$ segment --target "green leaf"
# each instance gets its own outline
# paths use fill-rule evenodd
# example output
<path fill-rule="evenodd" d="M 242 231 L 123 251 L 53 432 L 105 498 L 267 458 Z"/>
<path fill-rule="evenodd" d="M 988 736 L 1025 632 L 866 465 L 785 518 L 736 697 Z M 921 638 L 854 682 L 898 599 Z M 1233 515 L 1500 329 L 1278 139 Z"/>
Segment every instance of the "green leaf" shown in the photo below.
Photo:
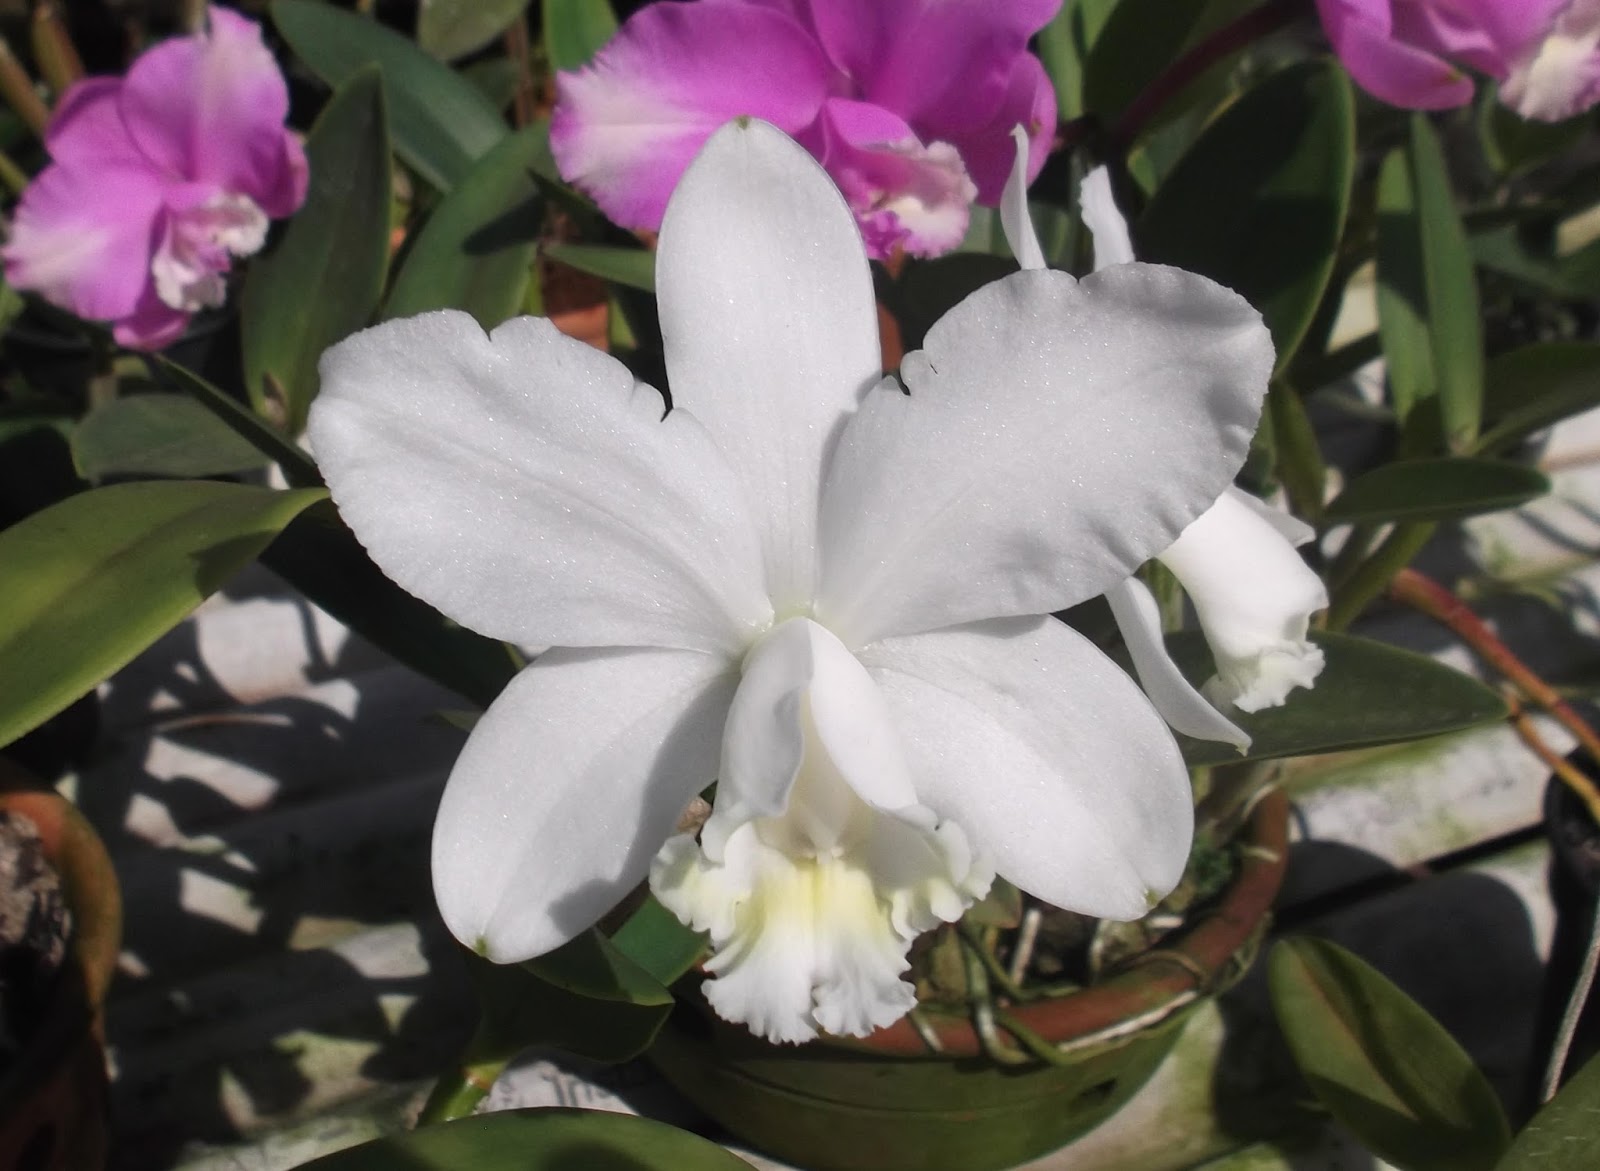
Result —
<path fill-rule="evenodd" d="M 1392 152 L 1384 162 L 1379 177 L 1377 285 L 1380 329 L 1396 411 L 1405 429 L 1419 403 L 1437 397 L 1443 435 L 1407 434 L 1413 450 L 1432 450 L 1441 442 L 1452 450 L 1464 450 L 1475 439 L 1481 419 L 1483 388 L 1483 335 L 1473 263 L 1437 136 L 1425 115 L 1412 115 L 1410 147 Z M 1425 412 L 1418 419 L 1432 421 Z"/>
<path fill-rule="evenodd" d="M 1538 255 L 1524 245 L 1517 226 L 1509 225 L 1473 235 L 1469 241 L 1473 262 L 1481 267 L 1532 286 L 1536 289 L 1562 298 L 1587 300 L 1593 298 L 1595 290 L 1580 279 L 1571 266 L 1560 260 Z"/>
<path fill-rule="evenodd" d="M 497 109 L 475 86 L 401 36 L 370 19 L 317 0 L 274 0 L 271 9 L 274 24 L 305 64 L 331 86 L 339 87 L 367 66 L 378 65 L 384 76 L 391 101 L 390 116 L 395 151 L 427 182 L 442 192 L 464 176 L 474 161 L 488 152 L 509 130 Z"/>
<path fill-rule="evenodd" d="M 1065 0 L 1055 17 L 1040 33 L 1038 39 L 1039 54 L 1056 93 L 1059 117 L 1064 121 L 1076 118 L 1084 112 L 1083 90 L 1084 64 L 1090 50 L 1117 4 L 1117 0 Z"/>
<path fill-rule="evenodd" d="M 307 199 L 271 253 L 253 262 L 242 295 L 241 322 L 247 393 L 258 411 L 281 410 L 286 431 L 299 434 L 318 386 L 317 364 L 325 349 L 368 323 L 382 290 L 388 261 L 391 176 L 382 79 L 376 69 L 367 69 L 342 86 L 320 115 L 306 142 L 311 178 Z"/>
<path fill-rule="evenodd" d="M 515 97 L 521 81 L 521 71 L 517 62 L 507 57 L 495 57 L 470 64 L 461 68 L 460 75 L 481 91 L 496 110 L 503 111 L 510 107 Z"/>
<path fill-rule="evenodd" d="M 485 709 L 516 673 L 517 664 L 507 646 L 457 625 L 392 582 L 376 567 L 329 503 L 306 511 L 262 556 L 262 562 L 324 610 L 397 659 Z"/>
<path fill-rule="evenodd" d="M 555 987 L 588 998 L 649 1007 L 671 1006 L 673 999 L 666 987 L 626 955 L 599 931 L 590 929 L 553 951 L 522 963 L 523 969 Z"/>
<path fill-rule="evenodd" d="M 530 0 L 421 0 L 418 11 L 416 37 L 418 45 L 433 57 L 447 61 L 469 54 L 486 45 L 523 15 Z"/>
<path fill-rule="evenodd" d="M 205 481 L 128 483 L 84 492 L 33 515 L 0 534 L 0 684 L 0 744 L 7 743 L 56 714 L 154 642 L 261 552 L 295 516 L 327 494 L 319 490 L 284 491 Z"/>
<path fill-rule="evenodd" d="M 1154 194 L 1136 228 L 1140 258 L 1197 271 L 1239 292 L 1264 315 L 1277 349 L 1277 369 L 1285 369 L 1305 336 L 1332 273 L 1349 202 L 1354 169 L 1355 103 L 1344 72 L 1327 62 L 1310 62 L 1281 70 L 1242 96 L 1207 127 Z"/>
<path fill-rule="evenodd" d="M 587 64 L 616 31 L 617 22 L 609 0 L 543 0 L 543 42 L 552 68 L 565 71 L 575 70 Z"/>
<path fill-rule="evenodd" d="M 659 1122 L 624 1114 L 563 1108 L 503 1110 L 379 1139 L 304 1163 L 304 1171 L 604 1171 L 750 1171 L 749 1164 L 708 1140 Z"/>
<path fill-rule="evenodd" d="M 1245 758 L 1228 744 L 1178 737 L 1184 758 L 1191 766 L 1323 753 L 1404 741 L 1455 731 L 1506 718 L 1506 705 L 1494 691 L 1471 677 L 1422 655 L 1350 635 L 1314 632 L 1311 640 L 1325 651 L 1325 666 L 1314 688 L 1293 690 L 1284 705 L 1251 713 L 1231 711 L 1227 714 L 1253 739 Z M 1189 631 L 1167 636 L 1167 649 L 1186 677 L 1197 686 L 1215 673 L 1211 655 L 1201 632 Z"/>
<path fill-rule="evenodd" d="M 611 937 L 611 944 L 663 986 L 670 985 L 687 972 L 699 961 L 706 951 L 706 942 L 703 935 L 690 929 L 657 901 L 653 895 L 647 895 L 644 901 Z"/>
<path fill-rule="evenodd" d="M 259 416 L 253 413 L 201 377 L 158 354 L 146 355 L 156 376 L 169 385 L 187 394 L 270 460 L 278 464 L 287 482 L 294 487 L 322 487 L 323 483 L 319 471 L 307 455 Z"/>
<path fill-rule="evenodd" d="M 150 393 L 118 397 L 91 410 L 71 435 L 73 459 L 80 474 L 91 481 L 113 476 L 137 476 L 182 478 L 218 476 L 261 467 L 269 461 L 265 455 L 193 399 L 180 394 Z"/>
<path fill-rule="evenodd" d="M 1109 126 L 1133 100 L 1173 62 L 1204 13 L 1208 0 L 1120 0 L 1098 33 L 1084 63 L 1083 100 L 1085 111 L 1096 115 Z"/>
<path fill-rule="evenodd" d="M 545 246 L 544 255 L 580 271 L 591 274 L 620 285 L 646 292 L 653 292 L 655 286 L 654 253 L 641 249 L 602 245 L 557 243 Z"/>
<path fill-rule="evenodd" d="M 1600 404 L 1600 344 L 1560 342 L 1532 344 L 1500 355 L 1491 361 L 1486 372 L 1485 414 L 1490 426 L 1477 443 L 1479 451 L 1503 451 L 1532 433 Z"/>
<path fill-rule="evenodd" d="M 1325 509 L 1324 520 L 1331 523 L 1379 523 L 1453 520 L 1519 506 L 1550 491 L 1549 479 L 1535 469 L 1521 464 L 1474 457 L 1446 457 L 1390 463 L 1355 477 Z"/>
<path fill-rule="evenodd" d="M 1496 1171 L 1589 1171 L 1600 1166 L 1600 1065 L 1598 1057 L 1592 1059 L 1541 1109 L 1518 1135 L 1502 1161 L 1496 1165 Z"/>
<path fill-rule="evenodd" d="M 486 330 L 518 313 L 528 286 L 542 219 L 542 197 L 533 177 L 535 160 L 549 157 L 547 126 L 540 124 L 515 132 L 501 141 L 442 199 L 413 244 L 391 290 L 382 315 L 389 319 L 441 308 L 459 308 L 471 313 Z"/>
<path fill-rule="evenodd" d="M 553 1047 L 594 1061 L 619 1062 L 636 1057 L 648 1047 L 675 1003 L 669 991 L 593 929 L 552 952 L 522 964 L 497 965 L 475 955 L 469 963 L 482 1014 L 469 1050 L 475 1062 L 504 1060 L 531 1046 Z"/>
<path fill-rule="evenodd" d="M 1299 1068 L 1320 1101 L 1373 1153 L 1407 1171 L 1489 1171 L 1511 1140 L 1509 1126 L 1494 1090 L 1456 1041 L 1423 1009 L 1380 973 L 1345 949 L 1326 941 L 1301 937 L 1282 940 L 1270 952 L 1269 981 L 1274 1009 Z"/>
<path fill-rule="evenodd" d="M 1491 166 L 1504 175 L 1525 170 L 1566 155 L 1578 145 L 1591 129 L 1594 120 L 1585 115 L 1553 123 L 1522 118 L 1498 100 L 1497 86 L 1488 85 L 1481 87 L 1477 108 L 1477 125 L 1485 155 Z"/>

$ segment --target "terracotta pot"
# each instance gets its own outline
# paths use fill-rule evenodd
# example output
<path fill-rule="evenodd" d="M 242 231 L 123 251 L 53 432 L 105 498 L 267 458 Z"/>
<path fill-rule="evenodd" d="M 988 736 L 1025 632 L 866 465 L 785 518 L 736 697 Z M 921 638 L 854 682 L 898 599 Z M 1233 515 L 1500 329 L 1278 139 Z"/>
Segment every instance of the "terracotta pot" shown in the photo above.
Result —
<path fill-rule="evenodd" d="M 121 932 L 121 901 L 111 862 L 97 835 L 73 805 L 52 791 L 35 789 L 21 772 L 0 759 L 0 810 L 24 815 L 37 827 L 46 859 L 58 874 L 74 927 L 64 963 L 51 984 L 18 1058 L 0 1073 L 0 1166 L 18 1171 L 93 1171 L 105 1165 L 107 1150 L 108 1097 L 100 1012 L 115 964 Z"/>
<path fill-rule="evenodd" d="M 1239 873 L 1215 907 L 1161 946 L 1091 989 L 1007 1010 L 1025 1027 L 1055 1045 L 1070 1061 L 1001 1066 L 989 1059 L 967 1018 L 929 1016 L 940 1051 L 934 1052 L 907 1019 L 859 1041 L 831 1038 L 796 1047 L 771 1045 L 717 1019 L 696 995 L 684 996 L 653 1046 L 649 1058 L 683 1094 L 734 1134 L 781 1159 L 818 1171 L 998 1171 L 1054 1150 L 1112 1115 L 1142 1086 L 1171 1048 L 1192 1011 L 1240 971 L 1265 928 L 1286 865 L 1288 801 L 1276 792 L 1260 802 L 1246 831 L 1250 846 Z"/>

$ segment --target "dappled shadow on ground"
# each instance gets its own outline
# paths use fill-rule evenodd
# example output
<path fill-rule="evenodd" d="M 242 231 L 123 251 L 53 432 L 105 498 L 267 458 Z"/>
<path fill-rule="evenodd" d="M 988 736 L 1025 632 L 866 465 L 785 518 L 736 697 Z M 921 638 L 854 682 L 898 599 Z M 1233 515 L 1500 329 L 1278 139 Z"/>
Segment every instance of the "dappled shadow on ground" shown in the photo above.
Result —
<path fill-rule="evenodd" d="M 454 944 L 437 919 L 428 879 L 428 839 L 439 792 L 463 737 L 436 714 L 462 706 L 457 698 L 384 660 L 268 581 L 254 580 L 231 592 L 232 625 L 210 613 L 179 628 L 105 688 L 106 732 L 79 782 L 79 800 L 111 848 L 127 904 L 123 963 L 108 1005 L 108 1039 L 115 1069 L 113 1166 L 121 1171 L 152 1171 L 174 1165 L 186 1143 L 235 1141 L 256 1127 L 313 1113 L 366 1090 L 429 1076 L 458 1051 L 472 1020 L 472 1000 Z"/>

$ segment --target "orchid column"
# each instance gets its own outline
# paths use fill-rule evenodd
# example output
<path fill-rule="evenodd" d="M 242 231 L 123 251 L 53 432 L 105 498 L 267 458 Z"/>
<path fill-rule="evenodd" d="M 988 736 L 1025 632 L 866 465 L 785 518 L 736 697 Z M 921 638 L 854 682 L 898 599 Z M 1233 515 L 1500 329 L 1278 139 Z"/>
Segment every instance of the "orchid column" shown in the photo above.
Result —
<path fill-rule="evenodd" d="M 996 871 L 1046 901 L 1097 916 L 1137 918 L 1181 877 L 1193 821 L 1187 773 L 1166 725 L 1130 678 L 1050 613 L 1106 591 L 1166 546 L 1223 491 L 1246 454 L 1274 356 L 1261 318 L 1238 296 L 1194 274 L 1135 263 L 1078 282 L 1064 273 L 1027 270 L 981 289 L 936 324 L 896 378 L 880 378 L 874 298 L 863 243 L 849 206 L 817 163 L 774 127 L 744 118 L 717 131 L 673 193 L 661 232 L 656 279 L 674 409 L 614 360 L 527 318 L 485 335 L 467 315 L 445 311 L 374 327 L 328 351 L 308 435 L 344 517 L 387 574 L 453 618 L 492 637 L 554 648 L 523 670 L 478 723 L 447 786 L 434 833 L 434 876 L 443 917 L 460 939 L 500 962 L 532 957 L 570 940 L 649 875 L 659 899 L 711 935 L 710 997 L 721 1013 L 779 1041 L 869 1031 L 910 1008 L 906 951 L 917 932 L 961 914 Z M 687 802 L 716 779 L 714 810 L 698 839 L 671 834 Z"/>

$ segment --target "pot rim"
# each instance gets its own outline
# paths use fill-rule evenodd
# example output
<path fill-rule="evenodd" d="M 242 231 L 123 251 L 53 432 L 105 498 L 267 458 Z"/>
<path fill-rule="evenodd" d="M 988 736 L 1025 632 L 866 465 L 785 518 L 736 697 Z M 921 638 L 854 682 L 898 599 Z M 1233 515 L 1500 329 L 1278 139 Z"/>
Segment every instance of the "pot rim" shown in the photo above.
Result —
<path fill-rule="evenodd" d="M 1187 925 L 1175 938 L 1133 959 L 1122 971 L 1096 985 L 1066 995 L 1010 1006 L 1006 1013 L 1020 1025 L 1058 1047 L 1084 1048 L 1131 1038 L 1159 1024 L 1223 984 L 1227 966 L 1269 915 L 1287 867 L 1289 798 L 1282 790 L 1271 790 L 1256 805 L 1247 826 L 1242 866 L 1220 902 Z M 987 1049 L 968 1018 L 928 1015 L 922 1032 L 906 1016 L 864 1038 L 823 1038 L 824 1044 L 882 1056 L 962 1058 L 982 1057 Z"/>

